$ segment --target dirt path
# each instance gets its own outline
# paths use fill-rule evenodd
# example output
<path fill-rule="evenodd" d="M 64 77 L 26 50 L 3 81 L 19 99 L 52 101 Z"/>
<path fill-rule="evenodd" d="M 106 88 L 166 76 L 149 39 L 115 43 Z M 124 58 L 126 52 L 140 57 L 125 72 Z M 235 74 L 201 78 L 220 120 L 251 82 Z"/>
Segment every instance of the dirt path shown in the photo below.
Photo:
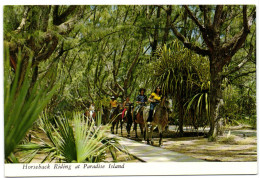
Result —
<path fill-rule="evenodd" d="M 176 130 L 174 127 L 170 127 L 170 130 L 164 133 L 163 143 L 162 148 L 184 154 L 189 156 L 207 161 L 236 162 L 244 162 L 257 161 L 257 143 L 256 130 L 248 129 L 249 128 L 244 129 L 236 127 L 229 128 L 230 132 L 226 131 L 223 136 L 218 138 L 217 142 L 208 142 L 208 140 L 202 136 L 190 136 L 193 134 L 188 132 L 190 130 L 186 129 L 186 137 L 176 137 Z M 118 151 L 116 152 L 117 158 L 117 162 L 140 162 L 139 160 L 130 155 Z M 146 144 L 142 137 L 138 127 L 138 139 L 135 138 L 135 134 L 131 129 L 130 139 Z M 31 161 L 35 163 L 39 163 L 43 160 L 46 155 L 41 152 Z M 113 162 L 111 154 L 107 153 L 106 160 L 105 158 L 104 162 Z M 155 146 L 158 145 L 158 133 L 155 132 L 154 135 Z M 48 140 L 43 133 L 38 132 L 39 136 L 43 139 L 48 142 Z M 126 137 L 126 132 L 123 128 L 123 136 Z M 118 130 L 119 134 L 117 135 L 122 136 L 120 130 Z M 199 134 L 203 135 L 202 130 Z"/>
<path fill-rule="evenodd" d="M 248 128 L 244 129 L 240 127 L 230 127 L 229 130 L 225 131 L 223 136 L 219 137 L 216 142 L 210 142 L 203 136 L 189 136 L 193 134 L 186 133 L 187 137 L 176 137 L 176 130 L 172 129 L 164 134 L 164 136 L 162 148 L 177 152 L 182 153 L 188 156 L 192 156 L 192 157 L 208 161 L 234 162 L 244 162 L 257 161 L 257 142 L 256 131 Z M 140 130 L 138 130 L 139 139 L 135 139 L 134 132 L 131 133 L 131 139 L 145 143 L 142 139 L 140 135 Z M 155 145 L 158 145 L 158 133 L 154 134 Z M 122 135 L 124 136 L 126 135 L 125 130 Z M 201 135 L 204 133 L 200 130 Z M 186 131 L 188 132 L 188 128 Z"/>
<path fill-rule="evenodd" d="M 208 161 L 219 161 L 223 162 L 227 161 L 234 162 L 238 162 L 257 161 L 257 144 L 256 137 L 252 137 L 244 138 L 235 137 L 229 142 L 224 142 L 219 139 L 221 141 L 214 142 L 208 142 L 207 138 L 199 137 L 191 137 L 187 138 L 178 138 L 172 139 L 168 138 L 164 140 L 163 148 L 182 153 L 190 156 Z M 227 140 L 224 137 L 223 140 Z"/>

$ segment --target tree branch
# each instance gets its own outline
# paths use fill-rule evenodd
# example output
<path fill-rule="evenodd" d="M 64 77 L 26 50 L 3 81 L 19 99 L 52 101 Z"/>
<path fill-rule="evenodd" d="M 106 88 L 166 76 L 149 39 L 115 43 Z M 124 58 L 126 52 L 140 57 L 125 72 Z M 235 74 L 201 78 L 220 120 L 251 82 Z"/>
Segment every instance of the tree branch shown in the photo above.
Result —
<path fill-rule="evenodd" d="M 170 5 L 168 6 L 166 7 L 168 7 L 166 11 L 167 16 L 166 17 L 165 32 L 164 31 L 163 42 L 161 43 L 166 44 L 167 39 L 168 41 L 168 36 L 170 28 L 170 22 L 171 24 L 170 19 L 171 21 L 172 6 Z"/>
<path fill-rule="evenodd" d="M 242 62 L 235 67 L 235 68 L 231 70 L 227 73 L 223 74 L 222 77 L 223 78 L 239 70 L 252 58 L 253 50 L 253 46 L 254 45 L 250 44 L 250 48 L 248 54 L 244 60 L 242 60 Z M 251 41 L 252 43 L 252 39 L 251 37 Z"/>
<path fill-rule="evenodd" d="M 213 23 L 213 27 L 214 31 L 218 31 L 219 30 L 219 26 L 221 21 L 221 17 L 223 9 L 223 5 L 217 5 L 216 7 L 214 19 Z"/>
<path fill-rule="evenodd" d="M 122 59 L 125 51 L 126 45 L 127 47 L 127 42 L 129 41 L 125 40 L 125 42 L 123 46 L 123 48 L 121 52 L 121 54 L 119 58 L 118 65 L 116 72 L 116 76 L 118 74 L 121 64 Z"/>
<path fill-rule="evenodd" d="M 184 7 L 191 18 L 199 28 L 201 31 L 205 31 L 205 28 L 198 20 L 193 14 L 190 10 L 187 5 L 184 5 Z"/>
<path fill-rule="evenodd" d="M 118 83 L 116 81 L 115 85 L 120 89 L 123 94 L 125 91 L 122 86 Z"/>
<path fill-rule="evenodd" d="M 53 21 L 54 25 L 59 25 L 64 22 L 65 22 L 65 21 L 68 16 L 74 12 L 77 7 L 78 6 L 73 5 L 69 6 L 61 15 L 58 15 L 58 8 L 62 6 L 56 5 L 55 4 L 54 13 L 54 17 Z"/>
<path fill-rule="evenodd" d="M 67 34 L 74 28 L 74 26 L 78 21 L 84 14 L 84 10 L 82 9 L 78 9 L 82 11 L 83 12 L 78 12 L 78 14 L 66 21 L 57 26 L 56 25 L 57 31 L 58 33 L 62 35 Z M 86 16 L 87 20 L 92 14 L 91 12 L 87 18 Z"/>
<path fill-rule="evenodd" d="M 50 32 L 46 33 L 44 38 L 45 40 L 45 44 L 47 44 L 47 47 L 44 47 L 39 54 L 35 57 L 35 61 L 39 63 L 41 61 L 48 58 L 53 52 L 56 48 L 58 44 L 58 38 L 50 33 L 48 33 Z"/>
<path fill-rule="evenodd" d="M 142 44 L 143 38 L 142 38 L 139 44 L 137 52 L 135 57 L 129 69 L 128 69 L 126 77 L 124 81 L 124 90 L 125 90 L 127 89 L 128 81 L 131 75 L 132 75 L 132 71 L 134 67 L 138 60 L 139 55 L 142 48 L 141 46 Z"/>
<path fill-rule="evenodd" d="M 201 55 L 204 56 L 209 56 L 210 54 L 209 50 L 203 49 L 187 41 L 187 39 L 180 33 L 179 33 L 173 24 L 171 24 L 171 28 L 173 32 L 176 36 L 184 45 L 186 47 L 191 50 L 195 51 L 196 53 Z"/>
<path fill-rule="evenodd" d="M 246 76 L 252 73 L 256 73 L 256 70 L 252 70 L 254 71 L 250 71 L 243 73 L 240 74 L 235 76 L 235 77 L 231 79 L 230 78 L 231 82 L 241 77 Z"/>
<path fill-rule="evenodd" d="M 118 95 L 118 93 L 117 93 L 112 89 L 108 86 L 107 86 L 109 90 L 113 93 L 113 95 L 117 97 Z"/>
<path fill-rule="evenodd" d="M 250 31 L 250 28 L 252 24 L 252 22 L 255 17 L 255 10 L 254 8 L 254 13 L 251 14 L 253 15 L 249 17 L 249 19 L 248 20 L 247 13 L 247 6 L 244 5 L 243 8 L 243 29 L 236 35 L 227 43 L 223 45 L 222 49 L 223 53 L 229 53 L 229 57 L 230 55 L 232 57 L 240 48 L 246 39 L 247 36 Z"/>
<path fill-rule="evenodd" d="M 23 17 L 19 26 L 15 31 L 17 33 L 18 33 L 22 30 L 26 23 L 29 10 L 30 10 L 29 6 L 25 6 L 25 8 L 24 12 Z"/>
<path fill-rule="evenodd" d="M 203 12 L 204 18 L 204 27 L 207 27 L 205 28 L 209 27 L 210 23 L 210 20 L 208 16 L 208 6 L 206 5 L 201 5 L 199 6 L 202 12 Z"/>
<path fill-rule="evenodd" d="M 190 17 L 195 23 L 199 28 L 202 34 L 204 41 L 207 45 L 207 46 L 211 52 L 212 50 L 213 52 L 213 45 L 211 41 L 207 39 L 209 39 L 208 31 L 210 34 L 211 32 L 209 27 L 207 31 L 206 29 L 198 20 L 193 14 L 190 10 L 187 5 L 184 5 L 184 7 L 186 10 Z"/>

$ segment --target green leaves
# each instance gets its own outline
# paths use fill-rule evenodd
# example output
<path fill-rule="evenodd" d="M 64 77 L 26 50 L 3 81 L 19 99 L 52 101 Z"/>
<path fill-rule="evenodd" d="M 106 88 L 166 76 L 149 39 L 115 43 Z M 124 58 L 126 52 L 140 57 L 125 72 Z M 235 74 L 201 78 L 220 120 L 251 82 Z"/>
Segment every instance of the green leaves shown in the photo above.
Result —
<path fill-rule="evenodd" d="M 6 159 L 14 150 L 19 143 L 24 137 L 26 133 L 31 127 L 33 123 L 48 103 L 55 92 L 57 86 L 53 88 L 41 88 L 40 81 L 37 81 L 30 91 L 31 80 L 29 79 L 29 75 L 31 64 L 29 61 L 24 80 L 22 84 L 18 83 L 19 73 L 22 59 L 21 58 L 21 54 L 19 55 L 17 69 L 12 83 L 9 79 L 10 75 L 9 72 L 10 68 L 9 63 L 9 55 L 6 49 L 5 52 L 5 57 L 4 86 L 4 120 L 5 154 Z M 19 85 L 21 85 L 20 89 L 18 90 Z"/>
<path fill-rule="evenodd" d="M 171 43 L 168 47 L 165 45 L 156 52 L 159 58 L 156 62 L 152 63 L 154 67 L 151 69 L 155 71 L 154 79 L 157 81 L 157 85 L 162 85 L 163 93 L 172 95 L 175 99 L 178 106 L 184 109 L 185 115 L 183 115 L 189 123 L 196 116 L 199 118 L 205 119 L 204 114 L 205 113 L 209 114 L 209 107 L 208 94 L 210 85 L 209 78 L 209 62 L 207 58 L 201 57 L 187 49 L 183 47 L 181 43 L 176 40 Z M 178 111 L 181 116 L 182 111 L 178 110 Z"/>
<path fill-rule="evenodd" d="M 89 162 L 101 162 L 105 157 L 104 155 L 106 151 L 110 151 L 114 156 L 114 150 L 119 150 L 120 146 L 120 149 L 126 152 L 116 139 L 108 137 L 106 132 L 110 130 L 108 125 L 101 125 L 101 117 L 100 113 L 97 114 L 97 118 L 95 122 L 90 120 L 86 119 L 82 113 L 73 113 L 73 118 L 70 124 L 69 119 L 64 116 L 58 116 L 55 121 L 56 121 L 57 128 L 53 127 L 45 113 L 41 117 L 41 122 L 40 127 L 44 132 L 50 140 L 51 144 L 46 142 L 42 145 L 49 145 L 42 150 L 48 155 L 48 159 L 54 160 L 60 162 L 69 162 L 67 163 L 76 162 L 80 163 Z M 35 148 L 39 148 L 36 145 Z M 116 157 L 113 158 L 116 160 Z"/>

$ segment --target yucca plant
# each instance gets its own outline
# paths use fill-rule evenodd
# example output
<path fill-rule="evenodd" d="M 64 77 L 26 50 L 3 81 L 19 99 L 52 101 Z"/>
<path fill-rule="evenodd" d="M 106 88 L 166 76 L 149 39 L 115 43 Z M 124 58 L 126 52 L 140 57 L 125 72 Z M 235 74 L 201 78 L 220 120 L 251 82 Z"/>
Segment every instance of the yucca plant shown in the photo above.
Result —
<path fill-rule="evenodd" d="M 31 69 L 31 60 L 29 62 L 23 83 L 18 85 L 19 72 L 21 67 L 22 55 L 18 53 L 18 62 L 16 70 L 12 81 L 11 78 L 11 71 L 9 63 L 9 55 L 8 50 L 9 49 L 5 48 L 4 63 L 4 122 L 5 158 L 7 162 L 12 162 L 14 157 L 12 153 L 24 137 L 27 132 L 32 126 L 34 122 L 38 117 L 48 103 L 55 92 L 57 86 L 52 89 L 50 88 L 41 88 L 39 79 L 30 90 L 31 80 L 29 76 Z M 17 86 L 21 84 L 21 88 Z"/>

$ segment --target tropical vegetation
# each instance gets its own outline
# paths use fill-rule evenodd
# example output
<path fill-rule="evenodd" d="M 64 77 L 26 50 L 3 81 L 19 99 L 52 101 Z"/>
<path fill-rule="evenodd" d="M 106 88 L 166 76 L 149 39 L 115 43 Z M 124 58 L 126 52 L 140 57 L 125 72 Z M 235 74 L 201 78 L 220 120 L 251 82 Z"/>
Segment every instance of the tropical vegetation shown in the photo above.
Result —
<path fill-rule="evenodd" d="M 110 97 L 115 96 L 119 102 L 123 102 L 128 95 L 133 102 L 141 87 L 147 89 L 145 94 L 149 95 L 157 85 L 162 86 L 164 95 L 171 97 L 174 102 L 171 123 L 178 124 L 180 136 L 184 133 L 183 127 L 188 126 L 210 128 L 207 137 L 213 142 L 217 136 L 217 123 L 224 119 L 226 124 L 246 124 L 256 129 L 256 5 L 250 5 L 89 5 L 9 5 L 4 7 L 4 104 L 5 156 L 6 162 L 19 162 L 15 155 L 22 152 L 33 153 L 28 155 L 35 155 L 40 151 L 45 151 L 46 157 L 41 161 L 74 162 L 89 162 L 102 161 L 107 150 L 111 153 L 116 161 L 114 152 L 121 147 L 116 140 L 108 138 L 104 133 L 108 128 L 102 120 L 102 126 L 96 122 L 85 121 L 83 114 L 91 103 L 95 103 L 96 111 L 100 112 L 99 119 L 107 120 Z M 37 138 L 36 130 L 45 134 L 49 141 L 39 139 L 37 143 L 31 143 L 29 137 Z M 28 157 L 27 162 L 31 161 L 33 157 Z"/>

